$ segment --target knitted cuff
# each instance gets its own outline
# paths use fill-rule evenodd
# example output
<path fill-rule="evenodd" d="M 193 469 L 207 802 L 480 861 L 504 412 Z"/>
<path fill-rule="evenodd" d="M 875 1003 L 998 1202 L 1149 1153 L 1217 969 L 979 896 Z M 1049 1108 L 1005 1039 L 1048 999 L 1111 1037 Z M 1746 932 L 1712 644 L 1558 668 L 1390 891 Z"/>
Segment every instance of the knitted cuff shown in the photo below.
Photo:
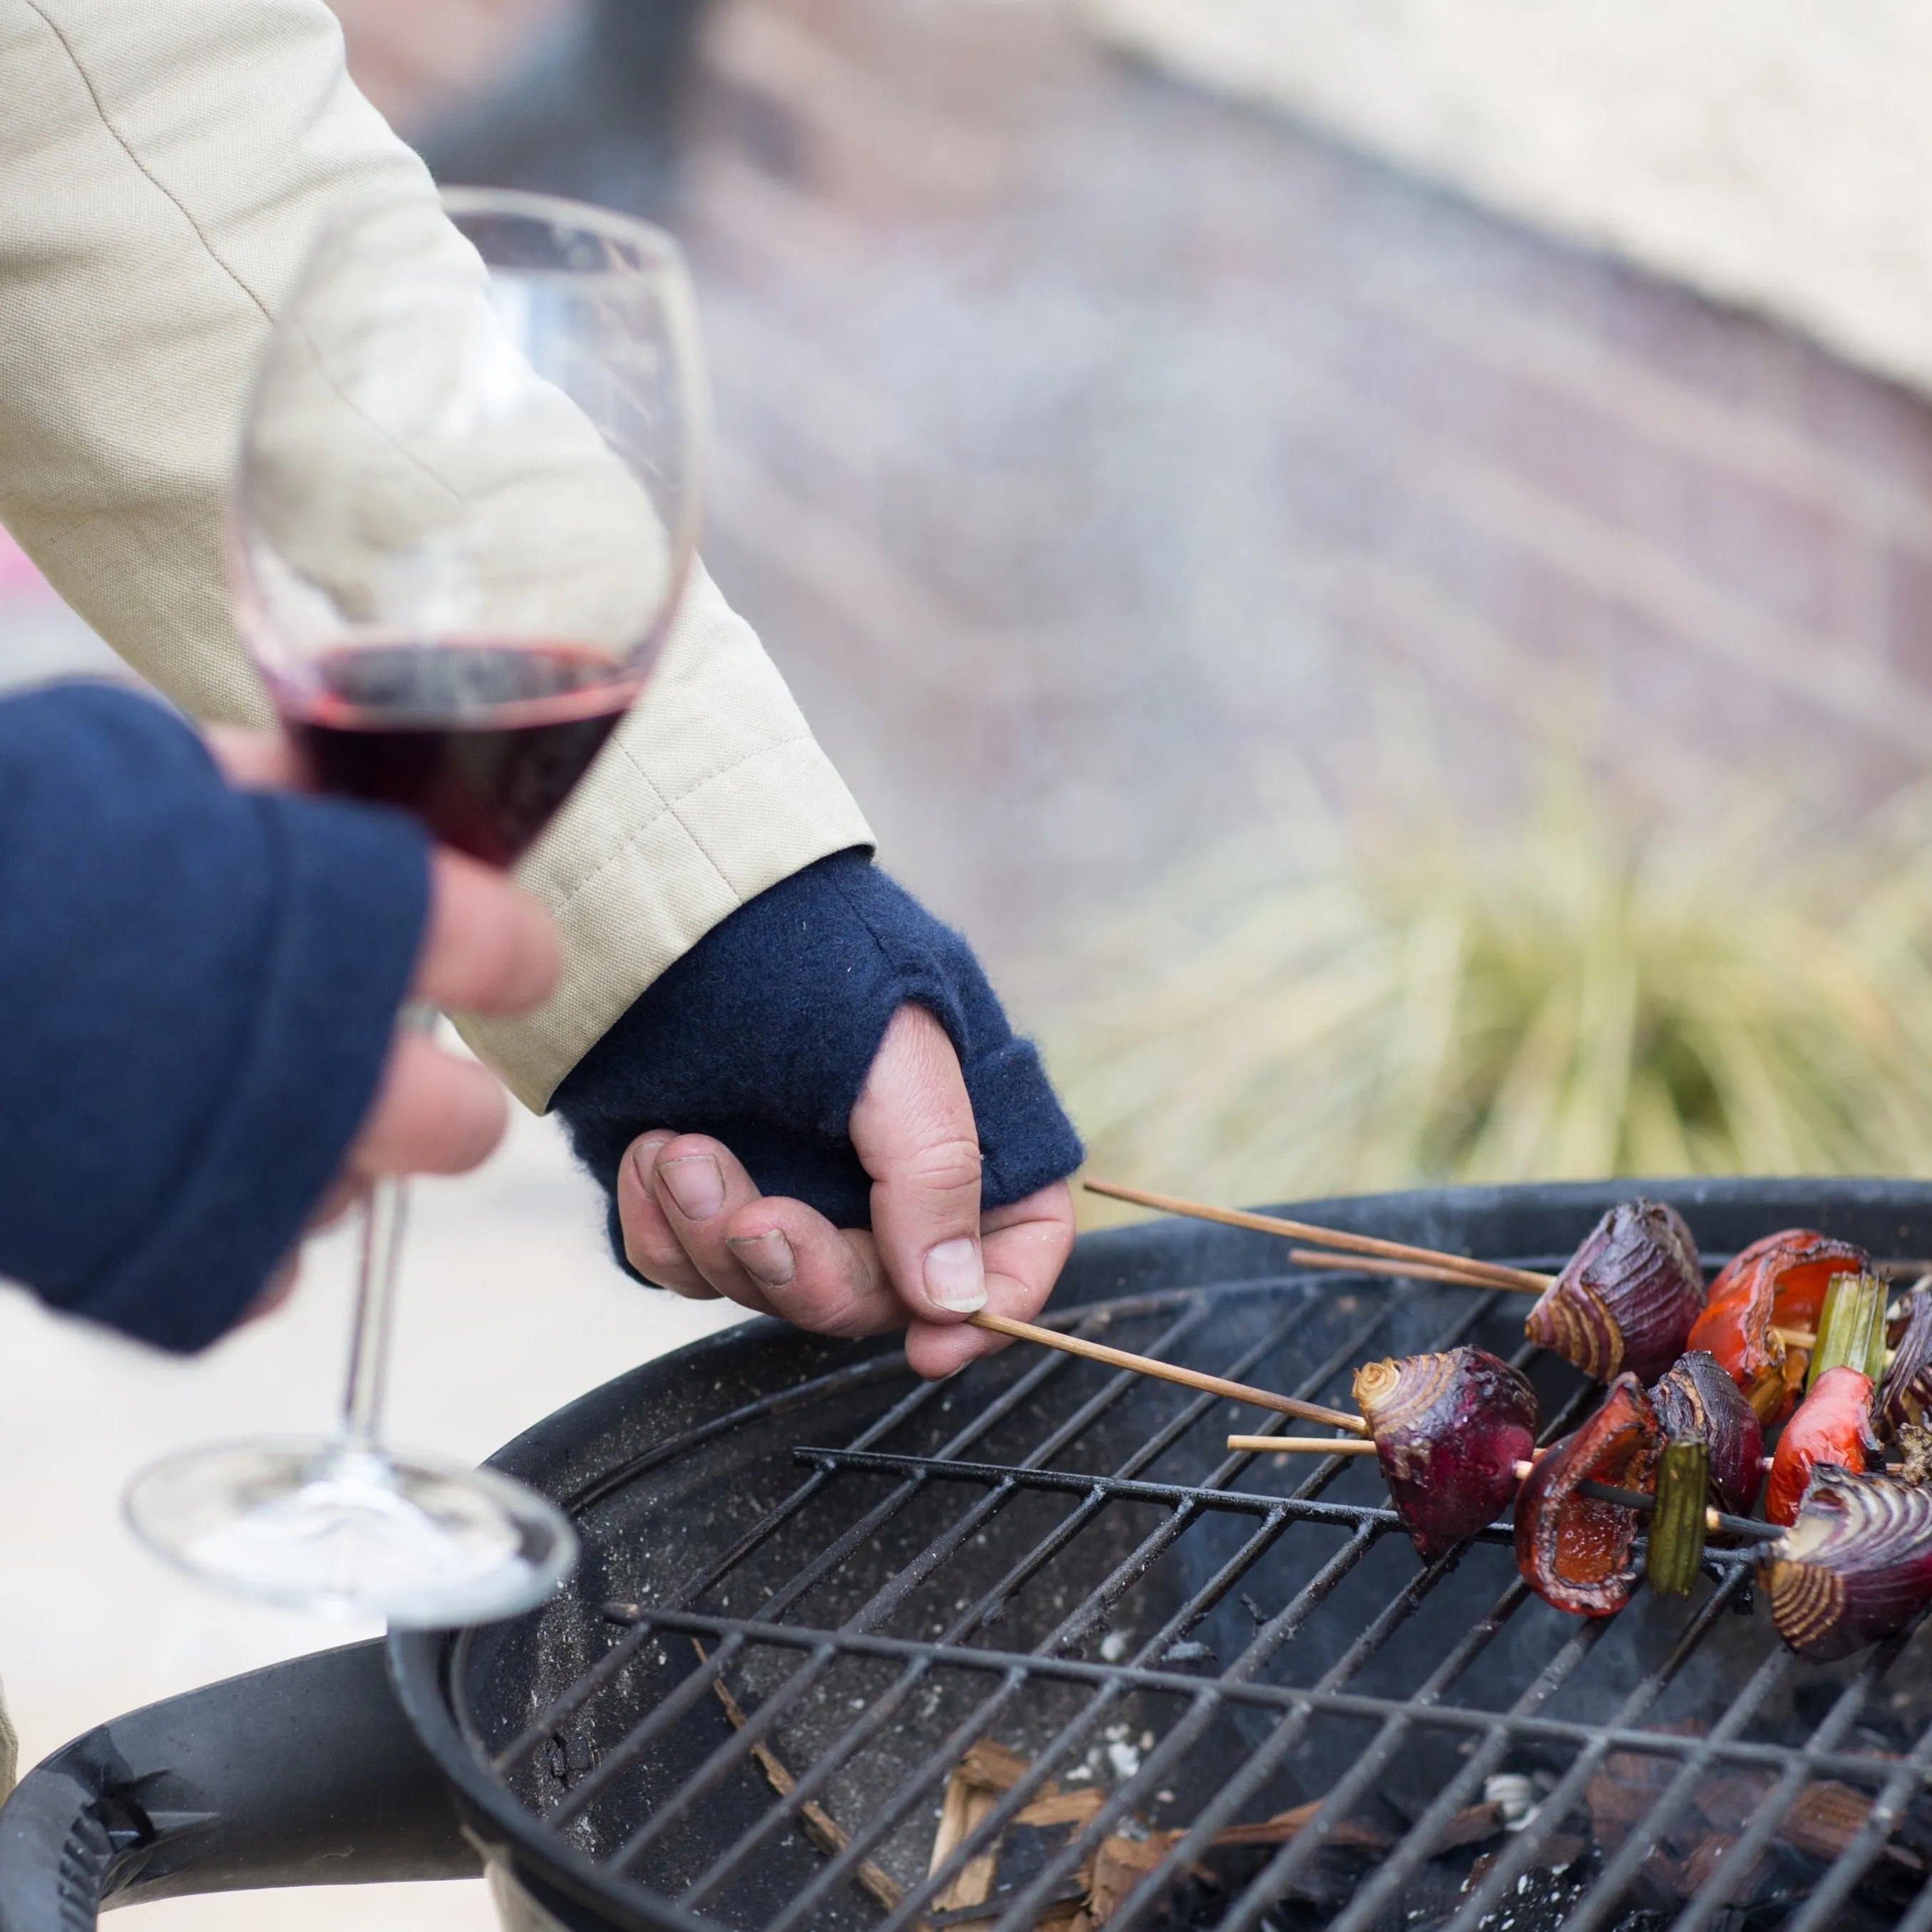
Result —
<path fill-rule="evenodd" d="M 429 892 L 424 834 L 404 815 L 328 800 L 234 790 L 223 781 L 202 742 L 171 712 L 134 693 L 76 685 L 6 700 L 0 714 L 0 1269 L 51 1304 L 170 1350 L 204 1347 L 239 1318 L 301 1234 L 376 1093 L 424 923 Z"/>

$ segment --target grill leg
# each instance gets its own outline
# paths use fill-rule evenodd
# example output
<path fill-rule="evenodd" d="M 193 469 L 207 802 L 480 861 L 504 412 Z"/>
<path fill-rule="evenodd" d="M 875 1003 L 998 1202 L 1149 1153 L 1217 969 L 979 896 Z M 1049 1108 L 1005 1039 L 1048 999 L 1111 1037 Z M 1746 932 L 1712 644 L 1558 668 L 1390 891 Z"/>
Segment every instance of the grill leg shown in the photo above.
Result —
<path fill-rule="evenodd" d="M 88 1932 L 101 1906 L 222 1890 L 475 1876 L 480 1861 L 461 1832 L 442 1776 L 408 1726 L 389 1690 L 382 1642 L 376 1640 L 308 1656 L 198 1690 L 114 1720 L 69 1743 L 26 1775 L 0 1812 L 0 1932 Z"/>

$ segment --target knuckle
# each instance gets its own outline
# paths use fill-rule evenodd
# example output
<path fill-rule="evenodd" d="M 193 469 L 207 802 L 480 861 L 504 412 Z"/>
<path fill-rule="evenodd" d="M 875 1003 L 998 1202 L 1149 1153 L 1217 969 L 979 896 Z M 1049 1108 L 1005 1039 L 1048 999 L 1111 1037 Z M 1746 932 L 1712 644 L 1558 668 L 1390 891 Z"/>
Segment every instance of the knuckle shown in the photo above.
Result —
<path fill-rule="evenodd" d="M 856 1339 L 877 1331 L 876 1310 L 872 1306 L 872 1298 L 847 1287 L 807 1292 L 796 1310 L 787 1308 L 787 1318 L 809 1331 L 839 1339 Z"/>
<path fill-rule="evenodd" d="M 909 1154 L 899 1169 L 899 1178 L 922 1191 L 950 1193 L 979 1190 L 984 1161 L 976 1139 L 958 1136 L 924 1144 Z"/>
<path fill-rule="evenodd" d="M 625 1257 L 633 1268 L 658 1286 L 670 1286 L 672 1276 L 687 1276 L 690 1271 L 688 1258 L 668 1229 L 639 1224 L 628 1215 L 621 1222 Z"/>
<path fill-rule="evenodd" d="M 684 1296 L 691 1294 L 690 1272 L 682 1256 L 672 1257 L 653 1244 L 626 1234 L 625 1253 L 630 1265 L 651 1285 Z"/>

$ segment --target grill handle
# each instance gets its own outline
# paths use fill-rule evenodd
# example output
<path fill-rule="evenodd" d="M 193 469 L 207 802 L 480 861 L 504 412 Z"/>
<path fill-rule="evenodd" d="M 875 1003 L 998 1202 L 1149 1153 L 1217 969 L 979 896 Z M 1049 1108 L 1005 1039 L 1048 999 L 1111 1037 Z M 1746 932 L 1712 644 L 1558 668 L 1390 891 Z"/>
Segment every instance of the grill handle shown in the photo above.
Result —
<path fill-rule="evenodd" d="M 482 1869 L 476 1851 L 463 1835 L 443 1777 L 408 1725 L 390 1690 L 381 1640 L 308 1655 L 204 1688 L 114 1719 L 64 1745 L 27 1775 L 0 1810 L 0 1932 L 92 1932 L 100 1907 L 213 1891 L 475 1876 Z"/>

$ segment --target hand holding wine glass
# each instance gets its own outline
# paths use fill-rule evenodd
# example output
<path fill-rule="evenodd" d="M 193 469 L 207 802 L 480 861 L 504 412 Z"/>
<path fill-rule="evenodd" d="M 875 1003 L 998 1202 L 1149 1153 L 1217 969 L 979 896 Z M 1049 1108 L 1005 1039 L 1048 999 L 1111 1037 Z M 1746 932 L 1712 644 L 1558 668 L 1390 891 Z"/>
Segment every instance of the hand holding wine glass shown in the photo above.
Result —
<path fill-rule="evenodd" d="M 703 406 L 694 322 L 681 260 L 669 237 L 623 218 L 536 196 L 456 190 L 352 210 L 325 232 L 278 324 L 249 411 L 236 495 L 230 554 L 239 622 L 314 782 L 326 791 L 411 810 L 445 843 L 494 866 L 512 864 L 545 828 L 640 691 L 675 610 L 694 546 Z M 440 1624 L 508 1614 L 548 1594 L 574 1559 L 574 1534 L 554 1505 L 502 1476 L 387 1449 L 379 1429 L 404 1195 L 386 1178 L 368 1197 L 356 1321 L 342 1424 L 329 1438 L 240 1444 L 178 1456 L 147 1472 L 129 1491 L 129 1517 L 144 1539 L 186 1569 L 232 1588 L 310 1608 L 383 1614 L 395 1622 Z"/>
<path fill-rule="evenodd" d="M 541 904 L 500 873 L 461 854 L 438 848 L 430 854 L 430 903 L 410 991 L 414 998 L 435 1008 L 495 1015 L 528 1012 L 555 990 L 562 955 L 554 926 Z M 326 1226 L 348 1209 L 376 1178 L 392 1174 L 457 1174 L 470 1171 L 495 1150 L 508 1121 L 508 1102 L 500 1083 L 475 1060 L 442 1050 L 411 1029 L 399 1030 L 370 1112 L 345 1156 L 341 1174 L 310 1217 L 310 1228 Z M 242 790 L 309 789 L 310 774 L 293 741 L 280 730 L 217 724 L 203 727 L 202 736 L 229 784 Z"/>

